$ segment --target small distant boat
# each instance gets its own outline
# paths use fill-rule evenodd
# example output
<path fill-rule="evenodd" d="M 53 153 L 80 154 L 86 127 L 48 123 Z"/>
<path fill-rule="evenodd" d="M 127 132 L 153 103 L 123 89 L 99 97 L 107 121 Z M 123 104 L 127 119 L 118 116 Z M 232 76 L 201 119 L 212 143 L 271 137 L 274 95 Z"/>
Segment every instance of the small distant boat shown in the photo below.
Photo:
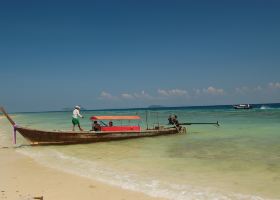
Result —
<path fill-rule="evenodd" d="M 152 128 L 148 128 L 143 131 L 140 126 L 132 126 L 128 125 L 122 126 L 111 126 L 103 125 L 99 131 L 66 131 L 60 130 L 50 131 L 34 129 L 29 128 L 17 125 L 13 120 L 6 112 L 4 108 L 0 107 L 0 111 L 5 115 L 14 128 L 14 143 L 16 143 L 16 131 L 20 133 L 24 138 L 30 141 L 32 145 L 46 145 L 69 144 L 90 143 L 106 141 L 120 140 L 137 138 L 148 137 L 153 137 L 157 136 L 173 134 L 182 133 L 186 133 L 186 129 L 187 128 L 183 127 L 179 130 L 176 126 L 172 127 L 159 126 L 159 125 Z M 94 121 L 97 120 L 135 120 L 141 118 L 138 116 L 94 116 L 90 119 Z"/>
<path fill-rule="evenodd" d="M 236 109 L 251 109 L 254 107 L 252 105 L 248 104 L 240 104 L 232 106 Z"/>

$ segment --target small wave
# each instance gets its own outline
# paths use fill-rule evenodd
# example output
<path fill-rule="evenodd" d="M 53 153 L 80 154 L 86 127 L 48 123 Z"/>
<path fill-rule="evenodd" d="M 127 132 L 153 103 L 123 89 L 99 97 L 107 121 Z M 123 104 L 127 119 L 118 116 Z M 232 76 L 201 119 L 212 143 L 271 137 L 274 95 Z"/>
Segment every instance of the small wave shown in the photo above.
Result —
<path fill-rule="evenodd" d="M 267 106 L 261 106 L 260 108 L 261 110 L 272 109 L 271 107 Z"/>
<path fill-rule="evenodd" d="M 227 200 L 264 200 L 261 197 L 241 194 L 220 192 L 212 188 L 205 188 L 194 186 L 184 184 L 184 185 L 173 184 L 154 179 L 151 177 L 145 177 L 130 173 L 117 171 L 100 164 L 99 162 L 84 160 L 74 157 L 68 156 L 53 149 L 41 149 L 36 151 L 31 148 L 21 148 L 16 151 L 34 159 L 39 163 L 45 166 L 73 174 L 99 181 L 108 184 L 120 187 L 124 189 L 141 192 L 153 197 L 166 198 L 172 200 L 193 200 L 191 199 L 204 200 L 218 199 Z"/>

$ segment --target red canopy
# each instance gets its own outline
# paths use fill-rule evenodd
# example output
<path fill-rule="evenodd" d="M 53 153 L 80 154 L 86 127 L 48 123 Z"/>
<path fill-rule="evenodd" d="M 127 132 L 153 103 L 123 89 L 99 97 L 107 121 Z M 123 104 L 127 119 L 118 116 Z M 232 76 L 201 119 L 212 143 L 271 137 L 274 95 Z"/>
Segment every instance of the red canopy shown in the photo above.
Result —
<path fill-rule="evenodd" d="M 89 119 L 94 120 L 136 120 L 141 119 L 140 116 L 93 116 Z"/>

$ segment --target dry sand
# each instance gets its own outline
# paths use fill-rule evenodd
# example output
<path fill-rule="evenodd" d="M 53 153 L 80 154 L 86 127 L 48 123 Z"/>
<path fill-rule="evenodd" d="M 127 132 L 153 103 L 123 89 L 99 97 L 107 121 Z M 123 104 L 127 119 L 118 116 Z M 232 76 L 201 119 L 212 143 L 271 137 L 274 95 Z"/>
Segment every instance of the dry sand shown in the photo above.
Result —
<path fill-rule="evenodd" d="M 0 147 L 0 200 L 8 199 L 9 200 L 29 200 L 33 199 L 56 200 L 95 200 L 157 200 L 161 199 L 150 197 L 142 193 L 126 190 L 96 181 L 59 171 L 45 167 L 37 163 L 32 159 L 19 154 L 12 148 L 6 148 Z"/>

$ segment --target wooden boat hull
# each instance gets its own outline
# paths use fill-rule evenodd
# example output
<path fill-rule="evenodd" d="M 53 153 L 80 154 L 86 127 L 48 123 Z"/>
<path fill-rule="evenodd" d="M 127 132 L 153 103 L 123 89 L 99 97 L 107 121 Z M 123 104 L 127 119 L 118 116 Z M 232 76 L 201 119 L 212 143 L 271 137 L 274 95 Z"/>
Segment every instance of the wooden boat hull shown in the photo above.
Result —
<path fill-rule="evenodd" d="M 186 129 L 184 126 L 180 131 L 175 127 L 163 127 L 161 126 L 154 129 L 150 129 L 142 131 L 97 131 L 99 132 L 91 131 L 82 131 L 78 132 L 74 131 L 50 131 L 40 130 L 23 127 L 16 125 L 16 124 L 4 109 L 3 107 L 0 107 L 0 111 L 4 114 L 13 126 L 15 131 L 19 132 L 22 136 L 28 140 L 34 145 L 40 145 L 63 144 L 71 144 L 88 143 L 119 140 L 138 138 L 147 137 L 152 137 L 179 133 L 186 133 Z"/>
<path fill-rule="evenodd" d="M 175 128 L 167 128 L 147 130 L 139 132 L 98 132 L 84 131 L 80 132 L 66 131 L 47 131 L 32 129 L 21 127 L 17 127 L 16 130 L 25 138 L 30 141 L 32 145 L 45 145 L 58 144 L 70 144 L 89 143 L 109 141 L 129 139 L 139 138 L 144 137 L 153 137 L 157 136 L 174 134 L 178 134 L 178 130 Z M 185 129 L 180 131 L 180 132 L 185 133 Z"/>

